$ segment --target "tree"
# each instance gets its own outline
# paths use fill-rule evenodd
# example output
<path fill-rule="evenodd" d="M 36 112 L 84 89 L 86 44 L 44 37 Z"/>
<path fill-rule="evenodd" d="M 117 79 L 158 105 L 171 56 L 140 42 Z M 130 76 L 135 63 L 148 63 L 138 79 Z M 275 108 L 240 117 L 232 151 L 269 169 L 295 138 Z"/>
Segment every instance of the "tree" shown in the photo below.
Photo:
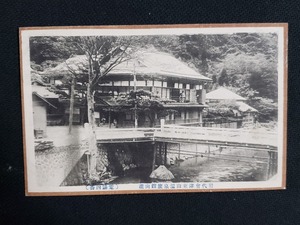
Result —
<path fill-rule="evenodd" d="M 252 106 L 258 110 L 259 114 L 259 118 L 258 118 L 260 122 L 264 122 L 277 121 L 278 109 L 278 104 L 272 100 L 271 99 L 263 98 L 257 98 L 257 100 L 252 103 Z"/>
<path fill-rule="evenodd" d="M 218 80 L 218 84 L 221 86 L 228 86 L 229 84 L 229 79 L 225 68 L 223 68 L 221 72 Z"/>
<path fill-rule="evenodd" d="M 205 121 L 207 121 L 217 123 L 221 123 L 231 121 L 239 121 L 241 115 L 238 113 L 237 112 L 239 111 L 239 107 L 234 100 L 225 100 L 227 101 L 222 101 L 214 103 L 210 103 L 209 106 L 209 107 L 206 111 L 205 117 Z"/>
<path fill-rule="evenodd" d="M 63 86 L 68 86 L 74 93 L 75 87 L 80 86 L 80 90 L 84 92 L 85 100 L 86 98 L 88 120 L 89 124 L 89 149 L 91 154 L 90 161 L 90 171 L 89 175 L 91 180 L 99 181 L 99 174 L 105 173 L 107 164 L 104 152 L 102 159 L 99 157 L 96 140 L 95 128 L 94 103 L 94 96 L 97 88 L 99 88 L 99 84 L 108 74 L 113 68 L 123 62 L 129 60 L 132 51 L 129 47 L 131 43 L 131 39 L 124 37 L 94 36 L 89 36 L 85 37 L 69 37 L 67 43 L 73 48 L 77 50 L 75 51 L 85 53 L 82 55 L 76 55 L 72 56 L 54 68 L 49 70 L 54 74 L 58 74 L 63 77 Z M 70 107 L 71 111 L 73 106 L 72 102 L 74 98 L 69 95 Z M 72 121 L 71 114 L 69 120 Z M 45 73 L 49 73 L 49 71 L 45 71 Z M 97 165 L 97 157 L 98 158 L 98 164 Z"/>
<path fill-rule="evenodd" d="M 96 88 L 101 80 L 116 66 L 129 59 L 130 55 L 128 53 L 130 42 L 127 38 L 112 37 L 100 36 L 101 37 L 76 37 L 74 40 L 75 45 L 85 53 L 87 64 L 82 64 L 83 67 L 77 71 L 73 70 L 76 75 L 87 75 L 85 84 L 86 88 L 87 109 L 89 125 L 89 149 L 91 154 L 90 161 L 90 178 L 96 181 L 100 181 L 99 173 L 102 174 L 106 171 L 107 161 L 100 158 L 97 165 L 98 150 L 97 148 L 95 128 L 96 126 L 94 112 L 94 96 Z"/>
<path fill-rule="evenodd" d="M 165 103 L 170 102 L 174 102 L 174 101 L 167 99 L 162 99 L 150 92 L 142 90 L 135 90 L 137 91 L 131 90 L 128 94 L 121 96 L 119 96 L 116 100 L 119 106 L 116 110 L 116 111 L 125 112 L 129 110 L 137 113 L 138 118 L 140 121 L 146 117 L 148 117 L 150 122 L 150 127 L 154 127 L 155 118 L 163 118 L 171 113 L 177 113 L 177 111 L 172 109 L 166 109 L 164 106 Z"/>
<path fill-rule="evenodd" d="M 73 37 L 53 36 L 45 36 L 39 37 L 30 37 L 30 60 L 34 63 L 40 67 L 36 70 L 42 71 L 47 68 L 52 68 L 64 61 L 68 59 L 72 55 L 85 54 L 73 44 Z"/>
<path fill-rule="evenodd" d="M 71 68 L 73 67 L 74 69 L 74 58 L 72 57 L 61 63 L 56 66 L 57 67 L 47 69 L 43 72 L 40 74 L 43 74 L 43 78 L 56 78 L 60 79 L 61 83 L 57 84 L 52 84 L 49 90 L 52 91 L 60 96 L 60 101 L 69 107 L 69 133 L 70 135 L 72 131 L 74 108 L 75 103 L 76 105 L 85 104 L 85 103 L 82 98 L 77 95 L 75 95 L 75 90 L 82 93 L 83 91 L 80 87 L 78 91 L 78 85 L 77 80 L 81 81 L 80 78 L 76 72 Z M 68 89 L 68 93 L 64 90 Z M 71 66 L 68 65 L 70 64 Z"/>

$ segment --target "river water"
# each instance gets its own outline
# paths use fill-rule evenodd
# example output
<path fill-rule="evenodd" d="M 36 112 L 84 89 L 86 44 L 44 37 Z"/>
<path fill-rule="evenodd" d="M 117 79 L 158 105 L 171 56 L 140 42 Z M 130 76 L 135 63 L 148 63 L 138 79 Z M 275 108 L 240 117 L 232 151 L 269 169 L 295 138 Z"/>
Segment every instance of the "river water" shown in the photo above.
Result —
<path fill-rule="evenodd" d="M 266 180 L 267 174 L 267 163 L 255 162 L 254 160 L 244 161 L 240 159 L 222 159 L 222 156 L 214 157 L 216 156 L 211 156 L 204 158 L 198 157 L 188 159 L 176 165 L 170 167 L 169 169 L 173 174 L 175 178 L 173 181 L 176 182 L 219 182 L 242 181 L 261 181 Z"/>
<path fill-rule="evenodd" d="M 175 160 L 173 164 L 166 167 L 173 173 L 175 179 L 171 182 L 220 182 L 243 181 L 263 181 L 267 179 L 268 161 L 266 152 L 262 152 L 249 150 L 234 149 L 230 149 L 226 149 L 221 152 L 219 151 L 214 151 L 209 154 L 207 153 L 199 153 L 199 157 L 191 156 L 186 156 L 182 155 L 183 160 Z M 139 183 L 152 182 L 149 178 L 151 171 L 149 168 L 137 168 L 130 172 L 123 177 L 119 177 L 112 183 L 118 183 L 122 184 L 131 183 Z"/>

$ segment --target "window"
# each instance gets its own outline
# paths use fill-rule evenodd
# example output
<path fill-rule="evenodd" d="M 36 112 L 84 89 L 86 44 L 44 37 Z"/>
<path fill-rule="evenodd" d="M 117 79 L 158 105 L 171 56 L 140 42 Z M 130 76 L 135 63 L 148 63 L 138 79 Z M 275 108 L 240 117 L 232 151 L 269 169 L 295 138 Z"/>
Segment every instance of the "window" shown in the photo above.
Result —
<path fill-rule="evenodd" d="M 149 86 L 153 86 L 153 81 L 152 80 L 148 80 L 147 82 L 146 80 L 146 85 Z"/>
<path fill-rule="evenodd" d="M 163 82 L 163 87 L 167 87 L 167 82 Z"/>
<path fill-rule="evenodd" d="M 136 86 L 146 86 L 146 81 L 136 81 Z"/>
<path fill-rule="evenodd" d="M 129 86 L 129 81 L 114 81 L 114 86 Z"/>
<path fill-rule="evenodd" d="M 121 81 L 114 81 L 114 86 L 122 86 L 121 83 Z"/>
<path fill-rule="evenodd" d="M 154 81 L 154 86 L 157 87 L 161 87 L 162 86 L 162 82 L 160 81 Z"/>
<path fill-rule="evenodd" d="M 95 119 L 100 119 L 100 113 L 95 111 L 94 114 Z"/>
<path fill-rule="evenodd" d="M 129 87 L 120 87 L 119 89 L 119 93 L 128 93 L 129 91 Z"/>
<path fill-rule="evenodd" d="M 162 88 L 162 98 L 169 98 L 169 89 L 165 88 Z"/>
<path fill-rule="evenodd" d="M 190 89 L 190 84 L 186 84 L 186 89 Z"/>
<path fill-rule="evenodd" d="M 178 86 L 179 88 L 178 83 L 174 83 L 174 88 L 178 88 Z"/>
<path fill-rule="evenodd" d="M 185 100 L 189 101 L 190 99 L 190 90 L 186 90 L 185 93 Z"/>
<path fill-rule="evenodd" d="M 62 85 L 63 84 L 61 80 L 59 80 L 55 79 L 54 81 L 55 85 Z"/>
<path fill-rule="evenodd" d="M 182 89 L 183 88 L 183 84 L 181 83 L 179 83 L 179 89 Z"/>
<path fill-rule="evenodd" d="M 111 81 L 109 82 L 100 84 L 100 86 L 112 86 L 112 82 Z"/>
<path fill-rule="evenodd" d="M 154 95 L 159 96 L 157 97 L 161 97 L 162 93 L 162 88 L 154 88 L 153 92 L 154 90 Z"/>
<path fill-rule="evenodd" d="M 74 108 L 73 110 L 73 114 L 80 114 L 80 109 L 78 108 Z M 68 108 L 66 108 L 65 111 L 66 114 L 69 114 L 70 113 L 70 109 Z"/>
<path fill-rule="evenodd" d="M 174 119 L 180 119 L 181 117 L 181 112 L 177 112 L 179 113 L 174 113 Z"/>
<path fill-rule="evenodd" d="M 189 119 L 190 118 L 190 114 L 189 111 L 186 111 L 185 115 L 185 119 Z"/>

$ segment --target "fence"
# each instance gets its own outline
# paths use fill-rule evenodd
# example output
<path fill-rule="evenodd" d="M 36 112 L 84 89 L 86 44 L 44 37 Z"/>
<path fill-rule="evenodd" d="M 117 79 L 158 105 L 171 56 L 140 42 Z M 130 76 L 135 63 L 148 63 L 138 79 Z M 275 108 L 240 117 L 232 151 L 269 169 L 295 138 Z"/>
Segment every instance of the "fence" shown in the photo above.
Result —
<path fill-rule="evenodd" d="M 247 130 L 241 129 L 219 128 L 196 127 L 174 126 L 170 125 L 166 125 L 160 128 L 142 128 L 104 129 L 100 129 L 96 131 L 97 139 L 100 140 L 133 139 L 144 138 L 142 139 L 149 138 L 149 140 L 156 138 L 164 138 L 181 139 L 192 140 L 190 139 L 199 140 L 215 141 L 224 142 L 229 142 L 250 144 L 254 144 L 270 146 L 277 147 L 277 136 L 275 132 L 267 132 Z"/>
<path fill-rule="evenodd" d="M 228 142 L 233 142 L 255 144 L 268 145 L 277 147 L 277 136 L 275 132 L 262 132 L 245 130 L 241 129 L 219 128 L 196 127 L 174 126 L 165 126 L 160 130 L 156 130 L 155 136 L 174 138 L 186 139 L 207 140 L 219 141 Z"/>

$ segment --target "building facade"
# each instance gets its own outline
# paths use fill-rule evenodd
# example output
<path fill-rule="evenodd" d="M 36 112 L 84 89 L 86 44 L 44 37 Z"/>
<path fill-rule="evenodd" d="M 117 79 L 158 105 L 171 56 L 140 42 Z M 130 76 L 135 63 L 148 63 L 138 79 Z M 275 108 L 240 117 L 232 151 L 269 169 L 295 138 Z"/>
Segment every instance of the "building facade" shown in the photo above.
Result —
<path fill-rule="evenodd" d="M 149 92 L 163 103 L 164 108 L 172 112 L 162 118 L 158 115 L 154 113 L 154 121 L 150 121 L 149 116 L 145 115 L 138 118 L 138 126 L 142 127 L 155 126 L 160 124 L 161 119 L 165 119 L 165 124 L 197 124 L 202 123 L 202 117 L 203 109 L 207 107 L 205 103 L 206 91 L 206 86 L 210 79 L 200 74 L 183 62 L 169 54 L 151 50 L 142 50 L 137 53 L 135 58 L 122 63 L 113 68 L 105 78 L 101 80 L 95 88 L 95 118 L 99 126 L 134 127 L 135 116 L 133 110 L 126 110 L 122 112 L 115 110 L 119 106 L 116 100 L 120 95 L 125 95 L 134 90 L 143 90 Z M 67 71 L 63 63 L 43 73 L 40 75 L 47 77 L 49 83 L 54 84 L 59 83 L 63 76 L 59 76 L 61 70 Z M 81 124 L 86 122 L 86 111 L 81 109 L 74 112 L 78 112 L 78 117 Z M 73 56 L 73 62 L 85 62 L 86 55 Z M 76 94 L 81 94 L 76 90 Z M 65 114 L 68 113 L 66 108 Z"/>
<path fill-rule="evenodd" d="M 252 107 L 245 103 L 247 99 L 246 99 L 227 89 L 223 87 L 221 87 L 217 89 L 206 94 L 206 99 L 207 103 L 209 106 L 213 106 L 215 104 L 221 104 L 223 103 L 229 105 L 235 105 L 233 106 L 235 107 L 230 109 L 232 115 L 230 115 L 224 116 L 223 123 L 224 123 L 223 127 L 238 128 L 243 127 L 241 126 L 251 125 L 255 124 L 257 116 L 258 111 Z M 219 124 L 217 123 L 214 125 L 217 126 L 222 127 L 221 121 Z"/>

